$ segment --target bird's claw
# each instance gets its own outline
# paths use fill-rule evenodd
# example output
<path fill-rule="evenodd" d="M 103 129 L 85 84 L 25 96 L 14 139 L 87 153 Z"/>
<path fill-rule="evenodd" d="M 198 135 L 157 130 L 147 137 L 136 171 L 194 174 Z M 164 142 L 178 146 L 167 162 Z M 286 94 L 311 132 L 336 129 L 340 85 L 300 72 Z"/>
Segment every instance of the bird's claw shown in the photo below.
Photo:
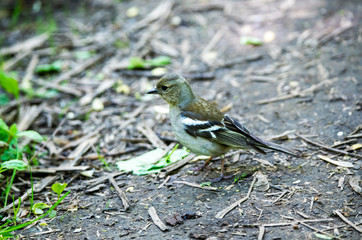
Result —
<path fill-rule="evenodd" d="M 211 179 L 208 180 L 214 183 L 218 182 L 225 179 L 229 179 L 233 177 L 233 175 L 224 176 L 224 175 L 222 172 L 219 178 Z"/>

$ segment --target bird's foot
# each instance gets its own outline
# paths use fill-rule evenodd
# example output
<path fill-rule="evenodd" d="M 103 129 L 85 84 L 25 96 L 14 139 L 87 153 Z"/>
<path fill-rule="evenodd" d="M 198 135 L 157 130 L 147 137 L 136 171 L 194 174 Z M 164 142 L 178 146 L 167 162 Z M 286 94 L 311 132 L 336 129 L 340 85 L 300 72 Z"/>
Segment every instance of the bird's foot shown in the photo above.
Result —
<path fill-rule="evenodd" d="M 210 158 L 205 161 L 204 164 L 196 168 L 192 169 L 192 171 L 198 171 L 196 172 L 201 171 L 206 168 L 209 164 L 212 158 L 211 156 Z"/>
<path fill-rule="evenodd" d="M 207 168 L 209 166 L 205 164 L 204 164 L 200 166 L 192 169 L 192 171 L 197 172 L 201 171 Z"/>
<path fill-rule="evenodd" d="M 214 183 L 218 182 L 225 179 L 229 179 L 233 177 L 233 175 L 224 176 L 224 175 L 222 172 L 219 178 L 211 179 L 208 180 Z"/>

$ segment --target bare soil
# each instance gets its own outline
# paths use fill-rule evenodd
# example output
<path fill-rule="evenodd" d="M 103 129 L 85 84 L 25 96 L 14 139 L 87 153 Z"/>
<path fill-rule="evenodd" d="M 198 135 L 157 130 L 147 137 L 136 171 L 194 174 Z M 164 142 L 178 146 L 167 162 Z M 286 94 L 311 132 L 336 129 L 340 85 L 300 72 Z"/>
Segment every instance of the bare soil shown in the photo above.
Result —
<path fill-rule="evenodd" d="M 362 103 L 361 95 L 362 31 L 360 24 L 362 8 L 361 1 L 314 0 L 296 1 L 268 1 L 264 0 L 244 1 L 99 1 L 56 1 L 46 9 L 46 2 L 38 13 L 32 12 L 33 1 L 23 6 L 30 14 L 21 13 L 20 20 L 25 23 L 18 28 L 9 28 L 9 17 L 1 17 L 2 49 L 37 35 L 34 21 L 38 16 L 51 14 L 57 24 L 57 30 L 44 44 L 34 49 L 13 67 L 22 79 L 31 59 L 36 54 L 40 63 L 49 63 L 60 59 L 67 65 L 64 71 L 47 76 L 35 74 L 31 80 L 35 88 L 44 88 L 44 81 L 48 82 L 83 65 L 88 60 L 76 59 L 74 54 L 78 51 L 92 51 L 99 60 L 56 84 L 58 95 L 51 98 L 23 98 L 22 106 L 41 106 L 41 111 L 29 127 L 49 138 L 56 151 L 52 156 L 48 147 L 36 146 L 39 152 L 39 168 L 55 167 L 76 161 L 68 156 L 78 157 L 75 166 L 87 166 L 95 171 L 92 178 L 83 177 L 78 171 L 64 171 L 53 174 L 34 172 L 35 181 L 54 176 L 54 181 L 70 183 L 67 188 L 72 193 L 57 207 L 58 215 L 54 219 L 45 218 L 46 226 L 37 224 L 17 232 L 22 239 L 283 239 L 361 239 L 362 207 L 361 191 L 361 149 L 350 149 L 361 141 Z M 208 169 L 195 173 L 191 170 L 203 163 L 195 160 L 168 174 L 140 176 L 125 173 L 113 177 L 129 200 L 131 206 L 126 210 L 117 192 L 108 180 L 109 175 L 118 172 L 114 162 L 137 156 L 156 147 L 138 128 L 148 126 L 168 145 L 174 140 L 164 101 L 156 97 L 151 99 L 143 97 L 159 77 L 151 75 L 151 70 L 126 70 L 124 63 L 131 57 L 151 58 L 160 55 L 169 55 L 173 62 L 166 67 L 168 72 L 178 72 L 187 76 L 193 89 L 204 98 L 215 102 L 220 108 L 229 107 L 228 114 L 238 119 L 257 135 L 268 140 L 282 133 L 283 137 L 275 141 L 283 145 L 300 149 L 304 153 L 300 159 L 272 153 L 265 155 L 235 152 L 226 158 L 226 173 L 235 177 L 212 184 L 216 191 L 192 187 L 176 181 L 184 181 L 200 184 L 219 175 L 220 159 L 215 159 Z M 255 185 L 249 198 L 220 219 L 214 215 L 246 195 L 254 178 L 254 172 L 261 172 L 267 179 L 267 187 Z M 147 212 L 152 205 L 163 223 L 175 223 L 165 231 L 159 230 Z M 53 202 L 55 198 L 50 192 L 50 184 L 34 195 L 35 201 Z M 242 45 L 239 40 L 242 36 L 258 37 L 264 42 L 262 46 Z M 349 155 L 315 146 L 302 139 L 299 135 L 329 148 L 338 142 L 349 141 L 333 148 L 341 151 L 347 151 Z M 6 105 L 0 113 L 8 122 L 15 121 L 12 112 L 17 110 Z M 354 167 L 342 167 L 322 160 L 321 155 L 333 160 L 351 163 Z M 119 80 L 131 88 L 129 95 L 115 91 Z M 104 104 L 104 110 L 92 111 L 93 98 L 99 98 Z M 139 15 L 133 18 L 126 17 L 126 10 L 134 6 L 140 10 Z M 149 14 L 160 5 L 164 6 L 154 20 Z M 76 149 L 83 143 L 89 144 L 80 155 L 75 155 Z M 13 5 L 8 0 L 2 12 L 11 13 Z M 355 225 L 357 230 L 337 215 L 336 210 Z M 103 176 L 106 181 L 94 183 L 89 181 Z M 18 186 L 23 192 L 31 186 L 27 183 Z M 104 156 L 108 168 L 97 157 L 97 153 Z M 6 56 L 5 60 L 15 59 L 15 54 Z M 27 172 L 17 176 L 28 180 Z M 168 175 L 170 180 L 159 188 Z M 103 83 L 111 84 L 101 91 Z M 90 101 L 83 100 L 85 95 L 90 96 Z M 23 208 L 30 207 L 27 199 Z M 352 189 L 353 181 L 358 183 Z"/>

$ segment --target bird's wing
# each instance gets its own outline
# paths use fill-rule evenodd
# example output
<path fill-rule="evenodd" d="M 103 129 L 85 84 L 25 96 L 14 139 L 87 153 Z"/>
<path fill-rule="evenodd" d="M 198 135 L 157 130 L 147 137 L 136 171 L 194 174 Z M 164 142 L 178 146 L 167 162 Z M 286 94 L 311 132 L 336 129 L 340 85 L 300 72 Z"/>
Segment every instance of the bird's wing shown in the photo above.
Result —
<path fill-rule="evenodd" d="M 264 148 L 268 147 L 266 143 L 260 139 L 251 134 L 249 130 L 234 119 L 226 115 L 224 117 L 221 121 L 209 121 L 205 120 L 201 115 L 196 114 L 192 112 L 185 111 L 180 114 L 186 132 L 193 136 L 203 137 L 217 143 L 235 148 L 239 148 L 247 150 L 253 149 L 261 153 L 265 154 L 265 151 L 260 148 L 260 147 Z"/>

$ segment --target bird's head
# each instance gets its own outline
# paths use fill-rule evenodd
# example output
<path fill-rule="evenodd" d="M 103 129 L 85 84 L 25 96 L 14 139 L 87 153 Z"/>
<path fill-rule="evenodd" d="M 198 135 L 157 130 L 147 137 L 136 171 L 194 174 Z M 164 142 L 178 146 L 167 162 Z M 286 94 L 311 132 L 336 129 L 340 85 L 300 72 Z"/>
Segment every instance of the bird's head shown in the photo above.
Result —
<path fill-rule="evenodd" d="M 159 79 L 157 83 L 155 88 L 147 92 L 147 94 L 159 94 L 165 101 L 171 105 L 181 105 L 185 106 L 195 98 L 195 96 L 191 89 L 190 85 L 188 83 L 185 78 L 178 74 L 172 73 L 173 74 L 168 74 Z"/>

